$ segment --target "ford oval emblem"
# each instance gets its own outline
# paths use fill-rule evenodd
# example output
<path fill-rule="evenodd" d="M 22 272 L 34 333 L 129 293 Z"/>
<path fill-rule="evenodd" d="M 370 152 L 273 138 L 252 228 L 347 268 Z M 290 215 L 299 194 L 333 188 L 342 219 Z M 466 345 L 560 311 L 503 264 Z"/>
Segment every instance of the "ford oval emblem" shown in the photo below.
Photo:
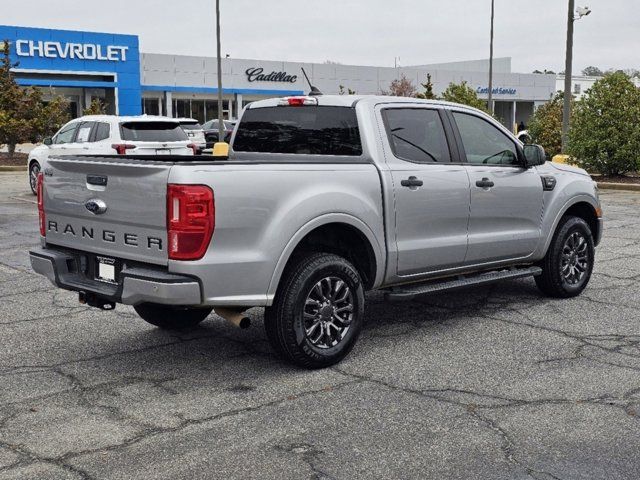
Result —
<path fill-rule="evenodd" d="M 85 208 L 92 213 L 96 215 L 105 213 L 107 209 L 107 206 L 105 202 L 99 199 L 90 199 L 85 204 Z"/>

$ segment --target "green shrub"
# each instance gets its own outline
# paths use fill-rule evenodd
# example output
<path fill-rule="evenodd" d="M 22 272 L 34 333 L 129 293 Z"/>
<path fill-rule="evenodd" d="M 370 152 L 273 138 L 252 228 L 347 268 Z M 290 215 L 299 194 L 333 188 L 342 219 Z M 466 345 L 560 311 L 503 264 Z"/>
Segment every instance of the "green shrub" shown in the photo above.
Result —
<path fill-rule="evenodd" d="M 602 79 L 597 81 L 582 100 L 576 103 L 572 118 L 569 138 L 568 153 L 575 158 L 579 165 L 591 172 L 597 172 L 607 175 L 620 175 L 640 169 L 640 89 L 636 87 L 627 75 L 622 72 L 607 73 Z"/>

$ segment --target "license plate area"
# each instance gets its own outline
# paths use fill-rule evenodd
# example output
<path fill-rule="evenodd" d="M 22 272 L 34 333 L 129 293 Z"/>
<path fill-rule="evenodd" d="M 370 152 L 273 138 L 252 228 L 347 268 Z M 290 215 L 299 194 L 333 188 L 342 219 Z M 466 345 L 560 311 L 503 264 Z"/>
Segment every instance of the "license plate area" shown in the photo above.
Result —
<path fill-rule="evenodd" d="M 113 284 L 117 284 L 120 271 L 120 266 L 118 260 L 108 257 L 96 256 L 95 261 L 95 280 L 106 283 Z"/>
<path fill-rule="evenodd" d="M 171 149 L 169 148 L 164 148 L 160 149 L 156 149 L 155 151 L 157 155 L 170 155 L 171 153 Z"/>

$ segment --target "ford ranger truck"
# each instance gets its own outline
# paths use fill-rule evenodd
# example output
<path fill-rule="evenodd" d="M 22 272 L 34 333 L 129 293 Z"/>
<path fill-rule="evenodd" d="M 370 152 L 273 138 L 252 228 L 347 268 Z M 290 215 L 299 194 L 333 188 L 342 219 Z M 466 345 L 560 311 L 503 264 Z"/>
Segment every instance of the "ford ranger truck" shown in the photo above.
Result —
<path fill-rule="evenodd" d="M 547 162 L 541 146 L 523 145 L 501 124 L 478 110 L 452 103 L 382 96 L 323 96 L 282 97 L 248 104 L 234 130 L 227 156 L 50 156 L 37 183 L 41 247 L 30 251 L 31 267 L 61 288 L 78 292 L 82 303 L 109 310 L 117 303 L 131 305 L 143 320 L 163 329 L 191 329 L 213 312 L 242 327 L 249 323 L 243 312 L 252 307 L 265 307 L 264 323 L 269 343 L 284 358 L 306 368 L 326 367 L 340 361 L 353 347 L 364 325 L 366 290 L 382 290 L 388 300 L 401 300 L 508 279 L 532 277 L 543 294 L 563 298 L 576 296 L 587 286 L 594 266 L 594 249 L 603 234 L 602 212 L 596 185 L 584 170 Z"/>

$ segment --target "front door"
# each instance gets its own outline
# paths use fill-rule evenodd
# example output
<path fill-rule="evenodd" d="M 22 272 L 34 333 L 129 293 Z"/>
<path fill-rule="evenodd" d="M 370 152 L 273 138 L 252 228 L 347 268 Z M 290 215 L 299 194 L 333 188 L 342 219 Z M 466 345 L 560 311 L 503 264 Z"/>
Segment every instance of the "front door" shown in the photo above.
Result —
<path fill-rule="evenodd" d="M 533 253 L 541 239 L 541 225 L 543 202 L 543 189 L 541 179 L 535 168 L 523 168 L 515 142 L 498 127 L 482 117 L 467 113 L 453 111 L 452 115 L 466 156 L 470 183 L 470 193 L 471 201 L 469 227 L 469 241 L 465 264 L 472 265 L 510 259 L 524 258 Z"/>
<path fill-rule="evenodd" d="M 454 163 L 457 154 L 451 151 L 443 122 L 443 112 L 436 108 L 415 104 L 410 106 L 402 105 L 385 107 L 380 111 L 388 140 L 385 144 L 385 155 L 391 174 L 395 199 L 395 227 L 397 254 L 397 273 L 399 277 L 421 274 L 460 266 L 464 260 L 467 247 L 467 226 L 469 215 L 469 184 L 468 175 L 463 165 Z"/>

